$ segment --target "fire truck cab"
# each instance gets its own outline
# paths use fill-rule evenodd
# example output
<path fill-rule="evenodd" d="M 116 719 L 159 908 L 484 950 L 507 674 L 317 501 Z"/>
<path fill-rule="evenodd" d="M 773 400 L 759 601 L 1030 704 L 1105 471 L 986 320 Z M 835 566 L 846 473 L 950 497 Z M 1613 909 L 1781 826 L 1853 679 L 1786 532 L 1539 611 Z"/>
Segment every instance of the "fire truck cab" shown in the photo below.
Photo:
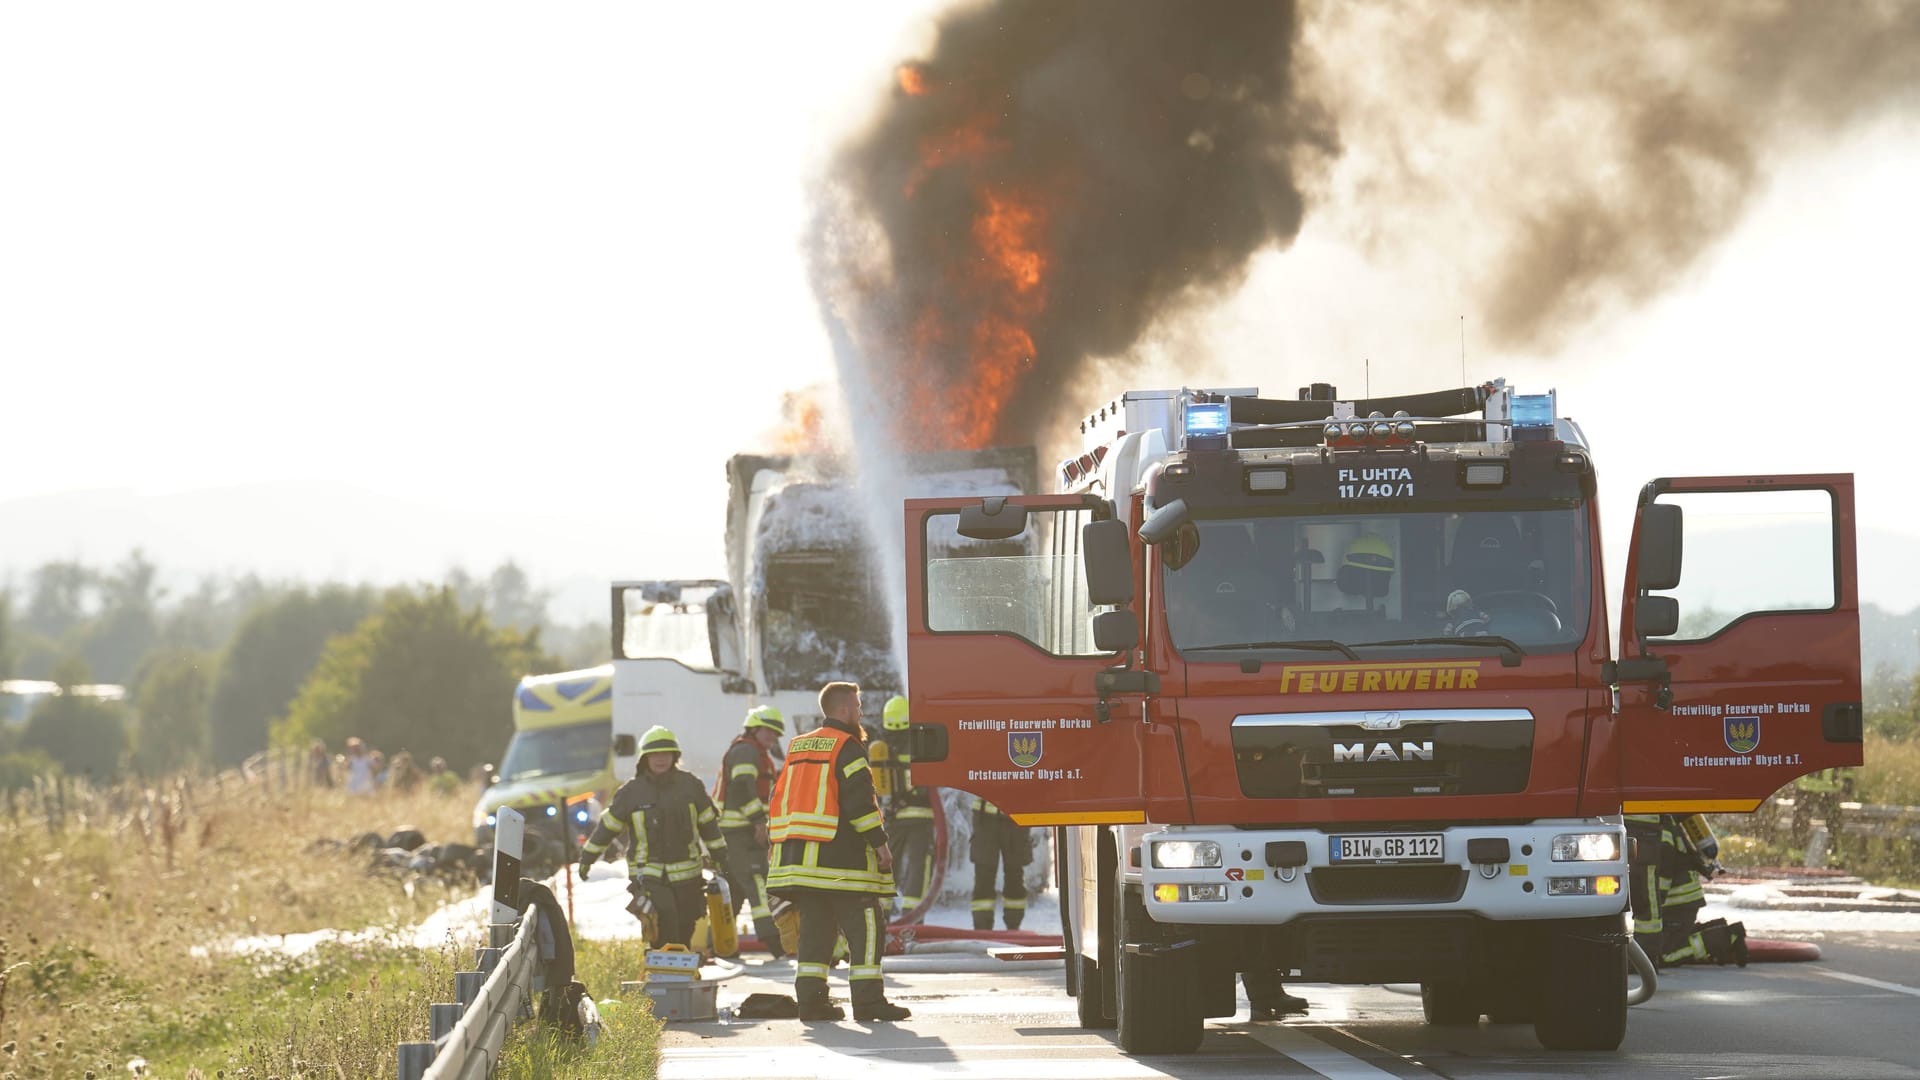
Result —
<path fill-rule="evenodd" d="M 1114 1026 L 1130 1053 L 1192 1052 L 1208 1018 L 1235 1014 L 1237 972 L 1272 972 L 1312 982 L 1421 984 L 1428 1021 L 1530 1020 L 1547 1048 L 1613 1050 L 1625 1036 L 1629 851 L 1622 812 L 1744 812 L 1803 773 L 1861 763 L 1859 644 L 1850 474 L 1656 479 L 1640 492 L 1616 643 L 1609 632 L 1592 448 L 1552 394 L 1521 394 L 1497 382 L 1405 397 L 1344 401 L 1325 383 L 1280 400 L 1246 389 L 1127 392 L 1083 420 L 1084 453 L 1061 464 L 1060 495 L 908 500 L 905 513 L 912 752 L 920 782 L 979 793 L 1023 823 L 1055 827 L 1069 978 L 1084 1026 Z"/>

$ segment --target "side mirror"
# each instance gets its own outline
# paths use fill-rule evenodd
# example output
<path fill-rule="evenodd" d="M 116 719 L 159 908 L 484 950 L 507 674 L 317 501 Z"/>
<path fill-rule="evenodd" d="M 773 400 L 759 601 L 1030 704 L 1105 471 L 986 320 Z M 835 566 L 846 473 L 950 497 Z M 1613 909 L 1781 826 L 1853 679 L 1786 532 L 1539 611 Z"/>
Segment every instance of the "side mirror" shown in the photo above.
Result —
<path fill-rule="evenodd" d="M 1125 523 L 1117 518 L 1086 523 L 1082 531 L 1082 549 L 1089 602 L 1095 606 L 1128 605 L 1133 599 L 1132 560 Z"/>
<path fill-rule="evenodd" d="M 1635 633 L 1641 639 L 1670 637 L 1677 633 L 1679 625 L 1678 603 L 1674 597 L 1644 595 L 1637 598 L 1635 610 Z"/>
<path fill-rule="evenodd" d="M 613 751 L 615 755 L 621 757 L 634 756 L 637 751 L 637 739 L 633 734 L 624 733 L 615 736 L 613 742 Z"/>
<path fill-rule="evenodd" d="M 1145 543 L 1156 545 L 1164 542 L 1176 533 L 1180 527 L 1189 520 L 1190 512 L 1184 499 L 1175 499 L 1154 511 L 1139 528 L 1139 536 Z"/>
<path fill-rule="evenodd" d="M 994 496 L 983 499 L 981 505 L 967 507 L 962 510 L 958 525 L 959 534 L 970 539 L 989 541 L 1010 539 L 1024 533 L 1027 523 L 1027 510 L 1020 506 L 1007 506 L 1005 496 Z"/>
<path fill-rule="evenodd" d="M 1678 587 L 1681 577 L 1683 532 L 1682 507 L 1672 504 L 1650 503 L 1641 510 L 1636 585 L 1639 590 L 1670 590 Z"/>
<path fill-rule="evenodd" d="M 1139 642 L 1139 628 L 1137 618 L 1133 612 L 1123 610 L 1100 613 L 1092 617 L 1091 626 L 1094 646 L 1097 651 L 1113 653 L 1133 649 Z"/>

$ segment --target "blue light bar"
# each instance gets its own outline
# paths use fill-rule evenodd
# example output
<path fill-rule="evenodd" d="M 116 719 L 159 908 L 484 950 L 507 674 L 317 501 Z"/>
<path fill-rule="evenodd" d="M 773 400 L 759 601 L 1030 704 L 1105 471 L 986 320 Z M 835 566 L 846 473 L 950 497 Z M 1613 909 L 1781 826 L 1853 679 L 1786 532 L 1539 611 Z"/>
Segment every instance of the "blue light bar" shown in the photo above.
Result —
<path fill-rule="evenodd" d="M 1186 405 L 1185 416 L 1185 431 L 1187 435 L 1220 435 L 1228 432 L 1228 405 L 1222 401 L 1215 403 L 1194 403 Z"/>
<path fill-rule="evenodd" d="M 1545 394 L 1525 395 L 1515 395 L 1511 397 L 1510 412 L 1512 426 L 1517 429 L 1538 428 L 1553 428 L 1555 420 L 1555 402 L 1553 392 Z"/>

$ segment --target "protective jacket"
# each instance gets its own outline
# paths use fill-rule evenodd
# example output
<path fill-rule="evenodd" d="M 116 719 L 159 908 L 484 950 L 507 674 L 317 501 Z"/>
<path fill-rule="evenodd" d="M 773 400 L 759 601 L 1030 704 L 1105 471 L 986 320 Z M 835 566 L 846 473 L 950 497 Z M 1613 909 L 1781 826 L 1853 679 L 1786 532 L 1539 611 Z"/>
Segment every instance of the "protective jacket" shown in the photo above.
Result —
<path fill-rule="evenodd" d="M 880 869 L 876 852 L 888 842 L 875 797 L 870 767 L 863 744 L 852 729 L 830 720 L 819 729 L 791 740 L 785 765 L 773 789 L 769 826 L 773 855 L 767 886 L 772 894 L 795 896 L 813 891 L 891 895 L 895 892 L 891 874 Z"/>
<path fill-rule="evenodd" d="M 721 828 L 729 830 L 752 828 L 766 822 L 768 805 L 779 769 L 772 755 L 760 745 L 749 731 L 736 737 L 724 756 L 720 772 L 714 785 L 713 800 L 720 808 L 719 821 Z"/>
<path fill-rule="evenodd" d="M 646 771 L 625 783 L 616 793 L 583 850 L 583 857 L 598 857 L 618 835 L 629 837 L 629 873 L 634 877 L 675 883 L 699 880 L 701 867 L 701 843 L 716 860 L 722 858 L 726 849 L 715 808 L 705 788 L 695 776 L 677 766 L 660 777 Z"/>

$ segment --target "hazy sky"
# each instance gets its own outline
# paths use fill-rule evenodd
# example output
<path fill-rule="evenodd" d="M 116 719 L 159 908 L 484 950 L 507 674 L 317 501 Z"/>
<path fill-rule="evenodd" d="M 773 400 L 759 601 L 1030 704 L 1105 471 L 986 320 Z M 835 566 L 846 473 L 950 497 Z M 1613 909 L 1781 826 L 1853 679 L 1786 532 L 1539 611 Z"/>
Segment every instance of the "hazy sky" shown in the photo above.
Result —
<path fill-rule="evenodd" d="M 799 246 L 811 176 L 885 91 L 894 65 L 924 49 L 936 3 L 510 6 L 481 4 L 6 4 L 0 15 L 0 499 L 123 486 L 154 494 L 256 482 L 340 482 L 471 516 L 540 504 L 573 508 L 548 542 L 449 537 L 444 548 L 476 562 L 514 554 L 546 577 L 705 574 L 722 568 L 723 459 L 773 425 L 782 391 L 832 377 Z M 1598 321 L 1555 357 L 1490 356 L 1466 324 L 1467 374 L 1552 387 L 1595 442 L 1610 528 L 1625 523 L 1633 490 L 1652 475 L 1839 470 L 1859 473 L 1861 525 L 1920 539 L 1920 513 L 1906 469 L 1920 348 L 1913 333 L 1914 251 L 1920 251 L 1920 125 L 1897 116 L 1839 132 L 1765 164 L 1772 178 L 1745 221 L 1674 290 L 1643 310 Z M 1454 386 L 1460 376 L 1460 300 L 1439 251 L 1392 266 L 1369 260 L 1313 211 L 1294 250 L 1260 257 L 1244 289 L 1176 339 L 1149 344 L 1150 381 L 1221 379 L 1283 393 L 1314 379 L 1359 391 L 1367 356 L 1375 393 Z M 376 535 L 352 564 L 381 566 Z M 140 538 L 86 538 L 112 552 Z"/>

